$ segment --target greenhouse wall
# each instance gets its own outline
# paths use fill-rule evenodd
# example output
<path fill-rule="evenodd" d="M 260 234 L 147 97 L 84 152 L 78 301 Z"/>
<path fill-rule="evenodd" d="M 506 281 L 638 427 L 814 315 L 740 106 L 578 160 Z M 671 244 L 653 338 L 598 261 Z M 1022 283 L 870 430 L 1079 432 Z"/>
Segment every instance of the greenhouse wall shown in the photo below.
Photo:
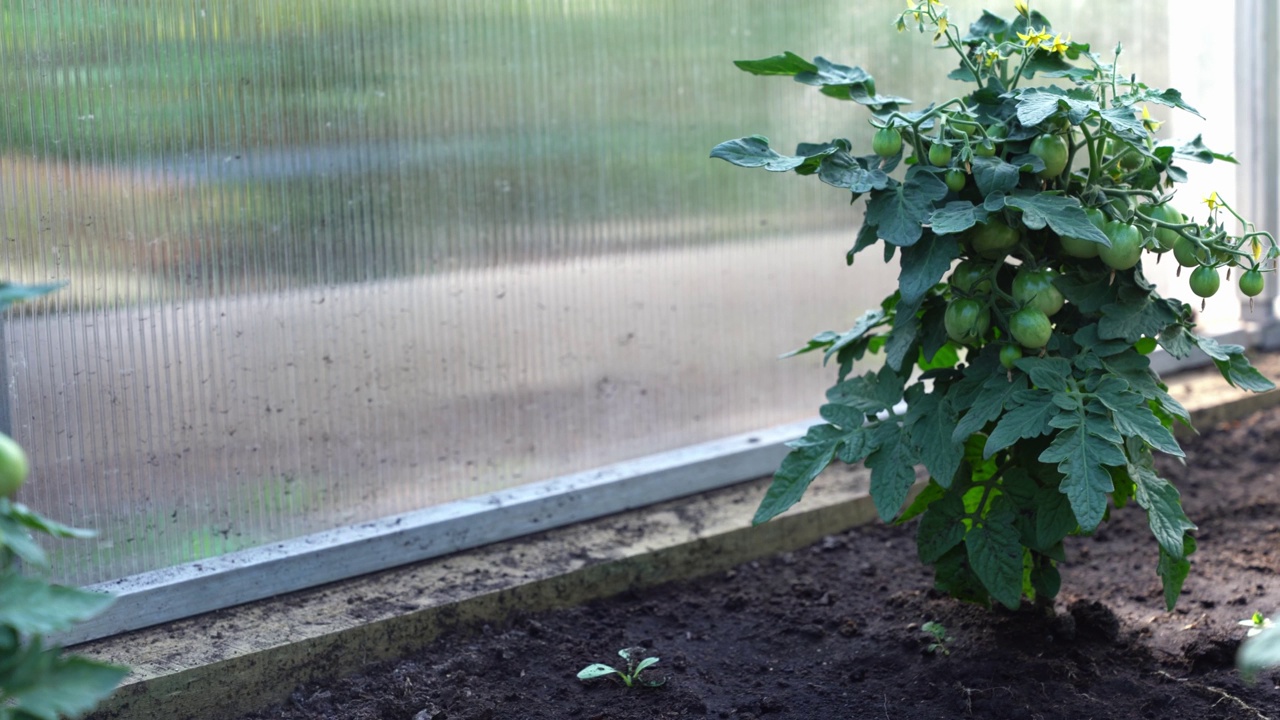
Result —
<path fill-rule="evenodd" d="M 10 312 L 4 324 L 8 427 L 32 453 L 35 476 L 20 498 L 66 523 L 99 529 L 96 541 L 55 545 L 56 577 L 77 584 L 103 582 L 809 418 L 832 377 L 817 358 L 777 359 L 819 330 L 842 330 L 890 291 L 897 273 L 867 254 L 844 266 L 861 214 L 842 192 L 811 179 L 737 171 L 707 155 L 719 140 L 760 132 L 782 147 L 839 136 L 869 140 L 866 110 L 786 80 L 752 78 L 729 62 L 790 51 L 860 65 L 876 76 L 879 91 L 928 100 L 965 88 L 926 84 L 952 61 L 947 53 L 921 53 L 914 32 L 886 36 L 901 3 L 653 1 L 291 0 L 245 2 L 35 0 L 0 4 L 0 75 L 6 89 L 0 131 L 0 224 L 5 278 L 28 282 L 66 281 L 62 292 Z M 1233 140 L 1234 85 L 1219 78 L 1231 57 L 1232 19 L 1201 22 L 1192 3 L 1090 3 L 1074 0 L 1039 4 L 1060 28 L 1124 45 L 1121 65 L 1160 87 L 1175 73 L 1190 104 L 1214 107 L 1215 125 L 1155 107 L 1169 134 Z M 1193 198 L 1235 191 L 1235 169 L 1213 166 L 1182 192 Z M 1240 302 L 1224 297 L 1203 312 L 1210 332 L 1240 327 Z M 1196 58 L 1171 53 L 1171 37 L 1220 33 Z M 981 3 L 956 2 L 957 22 L 977 17 Z M 1160 283 L 1177 283 L 1166 262 Z"/>

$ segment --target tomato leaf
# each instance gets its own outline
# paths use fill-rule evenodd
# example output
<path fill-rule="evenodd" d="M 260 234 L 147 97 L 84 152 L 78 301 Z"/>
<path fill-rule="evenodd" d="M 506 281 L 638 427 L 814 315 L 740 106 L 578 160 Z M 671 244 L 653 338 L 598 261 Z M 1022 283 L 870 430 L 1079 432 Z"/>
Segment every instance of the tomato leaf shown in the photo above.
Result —
<path fill-rule="evenodd" d="M 792 445 L 792 449 L 783 460 L 753 518 L 753 524 L 761 524 L 784 512 L 799 501 L 811 483 L 832 461 L 841 442 L 839 430 L 830 425 L 818 425 L 811 428 L 804 438 Z"/>
<path fill-rule="evenodd" d="M 847 405 L 869 415 L 890 409 L 903 399 L 905 381 L 903 377 L 886 365 L 878 371 L 851 378 L 835 385 L 827 391 L 826 396 L 830 403 Z"/>
<path fill-rule="evenodd" d="M 1244 353 L 1242 346 L 1232 344 L 1224 345 L 1211 338 L 1196 335 L 1192 335 L 1192 339 L 1203 352 L 1211 358 L 1227 382 L 1236 387 L 1253 392 L 1263 392 L 1275 389 L 1275 384 L 1252 367 Z"/>
<path fill-rule="evenodd" d="M 1012 191 L 1017 187 L 1020 177 L 1020 170 L 1018 166 L 1008 163 L 997 157 L 974 157 L 972 163 L 973 175 L 980 191 L 985 198 L 997 193 L 1007 193 Z"/>
<path fill-rule="evenodd" d="M 1189 112 L 1199 117 L 1203 117 L 1197 110 L 1185 103 L 1180 92 L 1175 89 L 1158 90 L 1149 88 L 1139 83 L 1140 91 L 1123 94 L 1115 99 L 1116 104 L 1135 105 L 1148 102 L 1179 109 Z"/>
<path fill-rule="evenodd" d="M 853 343 L 866 338 L 868 332 L 886 323 L 886 313 L 881 309 L 874 309 L 866 312 L 857 320 L 851 329 L 842 334 L 837 334 L 831 331 L 825 331 L 816 335 L 804 346 L 783 354 L 780 358 L 788 358 L 818 350 L 826 350 L 823 361 L 824 366 L 831 356 Z"/>
<path fill-rule="evenodd" d="M 1139 505 L 1148 512 L 1148 520 L 1151 531 L 1165 553 L 1175 558 L 1183 552 L 1183 538 L 1186 532 L 1196 530 L 1196 526 L 1186 515 L 1181 504 L 1179 492 L 1173 485 L 1156 474 L 1151 451 L 1143 449 L 1138 452 L 1136 461 L 1130 464 L 1128 469 L 1129 475 L 1136 485 L 1136 499 Z"/>
<path fill-rule="evenodd" d="M 711 150 L 711 157 L 725 160 L 737 166 L 749 168 L 763 168 L 772 172 L 784 172 L 794 170 L 802 174 L 809 174 L 817 170 L 825 156 L 834 153 L 840 148 L 833 144 L 828 144 L 808 155 L 785 156 L 778 153 L 769 147 L 769 140 L 759 134 L 720 143 Z"/>
<path fill-rule="evenodd" d="M 862 194 L 888 187 L 892 181 L 887 172 L 890 168 L 871 165 L 865 158 L 855 158 L 842 149 L 823 157 L 817 171 L 819 179 L 831 186 L 849 190 L 856 194 Z"/>
<path fill-rule="evenodd" d="M 1122 339 L 1128 343 L 1135 343 L 1144 336 L 1157 336 L 1168 327 L 1176 323 L 1179 318 L 1170 303 L 1149 292 L 1145 292 L 1133 286 L 1125 286 L 1120 288 L 1117 302 L 1107 304 L 1101 308 L 1102 317 L 1098 324 L 1099 336 L 1103 339 Z"/>
<path fill-rule="evenodd" d="M 1175 606 L 1185 580 L 1189 573 L 1190 567 L 1189 556 L 1195 552 L 1196 546 L 1194 538 L 1190 535 L 1185 535 L 1183 539 L 1183 551 L 1181 555 L 1175 555 L 1167 553 L 1162 546 L 1159 551 L 1159 561 L 1157 567 L 1157 573 L 1162 580 L 1163 592 L 1167 609 L 1172 611 Z"/>
<path fill-rule="evenodd" d="M 1049 357 L 1045 358 L 1031 357 L 1018 359 L 1015 364 L 1019 369 L 1027 373 L 1033 385 L 1043 389 L 1055 391 L 1064 389 L 1068 378 L 1071 374 L 1071 368 L 1070 361 L 1060 357 Z"/>
<path fill-rule="evenodd" d="M 928 290 L 941 281 L 953 262 L 960 255 L 960 247 L 954 235 L 938 235 L 936 229 L 914 245 L 903 248 L 901 254 L 901 269 L 899 277 L 899 288 L 902 296 L 901 303 L 916 306 Z"/>
<path fill-rule="evenodd" d="M 918 555 L 922 562 L 931 563 L 935 562 L 964 539 L 966 528 L 962 522 L 964 507 L 959 497 L 952 493 L 947 493 L 928 506 L 921 519 L 917 529 Z"/>
<path fill-rule="evenodd" d="M 885 346 L 886 365 L 896 371 L 902 371 L 909 357 L 913 359 L 919 354 L 921 322 L 918 316 L 921 300 L 917 299 L 913 302 L 900 300 L 895 310 L 894 325 Z"/>
<path fill-rule="evenodd" d="M 1053 546 L 1079 526 L 1068 498 L 1056 488 L 1048 487 L 1040 490 L 1037 495 L 1035 504 L 1036 510 L 1035 541 L 1038 549 L 1044 549 Z"/>
<path fill-rule="evenodd" d="M 945 206 L 934 211 L 929 220 L 929 224 L 932 228 L 933 232 L 940 235 L 960 233 L 981 222 L 985 222 L 990 215 L 987 211 L 967 201 L 952 201 Z"/>
<path fill-rule="evenodd" d="M 1206 164 L 1211 163 L 1215 160 L 1236 164 L 1237 162 L 1232 155 L 1216 153 L 1203 144 L 1202 135 L 1197 135 L 1192 140 L 1188 141 L 1172 139 L 1164 141 L 1157 145 L 1156 151 L 1158 154 L 1163 147 L 1172 149 L 1171 157 L 1177 157 Z"/>
<path fill-rule="evenodd" d="M 1017 104 L 1017 118 L 1022 125 L 1029 128 L 1039 125 L 1052 117 L 1058 116 L 1067 117 L 1072 124 L 1078 124 L 1092 112 L 1096 113 L 1100 109 L 1098 103 L 1092 99 L 1092 94 L 1088 92 L 1070 91 L 1055 87 L 1046 88 L 1030 88 L 1022 92 Z"/>
<path fill-rule="evenodd" d="M 69 587 L 49 584 L 41 580 L 23 577 L 16 573 L 10 572 L 0 575 L 0 626 L 19 628 L 28 633 L 43 634 L 64 630 L 75 624 L 96 616 L 114 602 L 114 597 Z"/>
<path fill-rule="evenodd" d="M 1038 458 L 1041 462 L 1056 463 L 1064 476 L 1059 489 L 1070 501 L 1072 509 L 1081 528 L 1086 532 L 1092 532 L 1102 520 L 1107 506 L 1107 495 L 1114 487 L 1105 465 L 1125 465 L 1126 459 L 1117 444 L 1096 434 L 1095 430 L 1101 428 L 1104 421 L 1088 419 L 1082 414 L 1076 418 L 1076 425 L 1060 432 Z M 1068 417 L 1060 414 L 1054 420 Z"/>
<path fill-rule="evenodd" d="M 951 435 L 958 414 L 945 397 L 935 393 L 926 393 L 923 384 L 917 382 L 905 394 L 908 405 L 904 420 L 904 429 L 917 449 L 919 457 L 935 482 L 943 488 L 948 488 L 961 464 L 964 452 L 964 445 L 953 440 Z"/>
<path fill-rule="evenodd" d="M 794 76 L 800 73 L 815 73 L 818 69 L 816 65 L 787 50 L 784 54 L 758 60 L 744 60 L 734 61 L 734 65 L 743 70 L 752 74 L 762 76 L 775 75 Z"/>
<path fill-rule="evenodd" d="M 1103 379 L 1094 392 L 1096 397 L 1111 410 L 1116 427 L 1120 434 L 1127 437 L 1140 437 L 1153 447 L 1165 453 L 1179 457 L 1185 457 L 1184 453 L 1173 436 L 1156 417 L 1141 394 L 1132 391 L 1127 383 L 1119 377 L 1112 376 Z"/>
<path fill-rule="evenodd" d="M 1019 534 L 1013 524 L 1014 514 L 1005 507 L 990 513 L 966 535 L 965 540 L 970 564 L 985 588 L 994 598 L 1010 609 L 1016 609 L 1020 606 L 1022 597 L 1023 558 L 1024 549 L 1019 541 Z"/>
<path fill-rule="evenodd" d="M 866 466 L 871 469 L 870 495 L 881 519 L 890 522 L 901 508 L 915 479 L 914 467 L 918 459 L 909 442 L 904 442 L 900 426 L 894 423 L 881 423 L 877 429 L 876 443 L 878 448 L 865 459 Z"/>
<path fill-rule="evenodd" d="M 972 403 L 968 411 L 957 424 L 951 436 L 953 441 L 962 442 L 971 435 L 979 431 L 989 422 L 996 419 L 1018 391 L 1027 389 L 1027 379 L 1025 375 L 1017 375 L 1010 381 L 1002 374 L 996 373 L 989 376 L 982 386 L 981 390 Z"/>
<path fill-rule="evenodd" d="M 1007 205 L 1021 209 L 1023 213 L 1023 223 L 1029 228 L 1035 230 L 1048 226 L 1060 236 L 1068 236 L 1109 245 L 1109 241 L 1103 233 L 1089 221 L 1077 198 L 1024 191 L 1019 191 L 1007 197 L 1005 201 Z"/>
<path fill-rule="evenodd" d="M 908 246 L 916 243 L 922 235 L 924 225 L 933 212 L 935 202 L 943 199 L 949 191 L 944 182 L 935 175 L 916 166 L 908 171 L 906 181 L 898 186 L 875 192 L 871 195 L 866 211 L 866 221 L 879 227 L 879 235 L 887 242 L 896 246 Z"/>
<path fill-rule="evenodd" d="M 91 710 L 104 698 L 109 695 L 127 674 L 127 669 L 75 656 L 62 656 L 57 649 L 46 650 L 35 665 L 39 668 L 38 675 L 22 686 L 12 688 L 6 687 L 6 709 L 12 713 L 9 717 L 36 718 L 43 720 L 54 720 L 65 717 L 78 717 Z"/>
<path fill-rule="evenodd" d="M 991 433 L 984 448 L 984 457 L 990 458 L 996 452 L 1010 446 L 1019 439 L 1028 439 L 1046 434 L 1050 430 L 1049 421 L 1061 410 L 1053 403 L 1053 394 L 1044 390 L 1020 390 L 1012 396 L 1007 410 L 1000 418 L 996 426 Z"/>

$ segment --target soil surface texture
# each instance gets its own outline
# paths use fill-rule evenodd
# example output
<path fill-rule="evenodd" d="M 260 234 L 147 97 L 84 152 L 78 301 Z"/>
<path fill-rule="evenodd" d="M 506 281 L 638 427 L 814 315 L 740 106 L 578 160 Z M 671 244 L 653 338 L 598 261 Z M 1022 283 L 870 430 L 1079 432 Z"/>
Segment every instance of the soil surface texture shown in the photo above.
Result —
<path fill-rule="evenodd" d="M 866 526 L 827 538 L 813 546 L 694 581 L 679 582 L 559 611 L 512 618 L 500 625 L 456 629 L 416 656 L 374 667 L 361 676 L 296 688 L 289 701 L 248 718 L 452 720 L 726 718 L 937 720 L 941 718 L 1280 720 L 1280 669 L 1246 683 L 1233 668 L 1234 654 L 1246 631 L 1236 623 L 1257 611 L 1270 615 L 1280 609 L 1280 414 L 1274 410 L 1209 430 L 1186 445 L 1188 466 L 1165 457 L 1160 471 L 1182 490 L 1187 513 L 1199 527 L 1192 571 L 1175 612 L 1165 612 L 1156 566 L 1157 552 L 1144 512 L 1133 506 L 1117 511 L 1093 537 L 1069 538 L 1055 617 L 1028 608 L 1018 613 L 966 605 L 933 591 L 932 572 L 915 558 L 914 527 Z M 578 680 L 575 673 L 590 662 L 619 663 L 617 651 L 628 646 L 662 659 L 641 677 L 666 680 L 662 687 L 627 687 L 614 679 Z M 945 627 L 945 648 L 934 648 L 921 626 L 931 621 Z"/>

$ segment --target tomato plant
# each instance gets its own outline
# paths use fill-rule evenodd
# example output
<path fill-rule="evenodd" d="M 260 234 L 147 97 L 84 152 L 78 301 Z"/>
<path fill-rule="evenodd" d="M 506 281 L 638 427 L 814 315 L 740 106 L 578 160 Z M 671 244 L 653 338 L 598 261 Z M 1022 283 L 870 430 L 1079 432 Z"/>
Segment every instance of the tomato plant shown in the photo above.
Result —
<path fill-rule="evenodd" d="M 736 64 L 748 73 L 791 77 L 869 110 L 874 126 L 896 128 L 902 136 L 902 155 L 863 154 L 845 139 L 800 145 L 795 155 L 780 154 L 758 134 L 719 144 L 711 155 L 741 166 L 813 175 L 866 203 L 861 229 L 844 259 L 853 264 L 863 250 L 879 245 L 871 269 L 881 273 L 880 258 L 898 265 L 898 289 L 845 332 L 821 332 L 793 354 L 821 351 L 839 367 L 818 424 L 792 446 L 755 514 L 755 522 L 766 522 L 797 502 L 816 475 L 832 462 L 865 463 L 871 474 L 870 495 L 882 520 L 916 523 L 919 558 L 934 566 L 938 588 L 967 600 L 1016 608 L 1026 599 L 1049 603 L 1061 587 L 1058 565 L 1065 560 L 1073 536 L 1091 534 L 1113 513 L 1133 504 L 1147 515 L 1155 543 L 1148 565 L 1163 583 L 1165 604 L 1172 609 L 1189 570 L 1197 528 L 1183 510 L 1178 489 L 1155 471 L 1154 453 L 1183 456 L 1172 427 L 1191 420 L 1152 368 L 1149 354 L 1158 346 L 1179 359 L 1198 349 L 1211 357 L 1228 383 L 1255 392 L 1275 386 L 1249 364 L 1242 348 L 1197 335 L 1192 306 L 1160 295 L 1141 270 L 1144 251 L 1172 249 L 1179 262 L 1194 267 L 1193 288 L 1204 292 L 1222 264 L 1250 267 L 1240 281 L 1253 291 L 1280 254 L 1274 241 L 1212 194 L 1207 218 L 1188 220 L 1170 206 L 1176 187 L 1187 179 L 1186 163 L 1235 160 L 1209 149 L 1201 139 L 1160 139 L 1150 112 L 1194 111 L 1176 90 L 1150 87 L 1119 67 L 1120 47 L 1106 59 L 1021 2 L 1012 20 L 987 12 L 965 32 L 949 20 L 950 9 L 935 0 L 910 0 L 897 25 L 933 32 L 936 46 L 955 53 L 958 65 L 948 76 L 972 84 L 973 91 L 909 110 L 907 99 L 878 93 L 867 70 L 789 53 Z M 947 138 L 960 152 L 967 184 L 954 193 L 939 168 L 952 162 Z M 929 472 L 928 485 L 909 502 L 919 464 Z M 975 150 L 985 141 L 1000 149 L 988 155 Z"/>

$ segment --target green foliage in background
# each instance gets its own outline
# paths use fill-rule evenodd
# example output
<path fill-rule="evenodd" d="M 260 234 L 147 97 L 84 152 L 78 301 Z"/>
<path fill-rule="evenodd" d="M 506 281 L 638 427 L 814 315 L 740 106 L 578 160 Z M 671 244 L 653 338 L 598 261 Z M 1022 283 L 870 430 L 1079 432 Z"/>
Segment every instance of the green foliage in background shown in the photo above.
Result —
<path fill-rule="evenodd" d="M 1066 536 L 1092 533 L 1116 509 L 1134 502 L 1147 513 L 1155 541 L 1150 566 L 1163 582 L 1166 605 L 1173 608 L 1190 567 L 1196 527 L 1183 511 L 1178 490 L 1154 470 L 1154 452 L 1183 456 L 1172 427 L 1191 419 L 1151 368 L 1147 355 L 1158 346 L 1180 359 L 1197 348 L 1211 357 L 1229 384 L 1255 392 L 1275 387 L 1248 363 L 1243 348 L 1196 335 L 1192 306 L 1159 295 L 1140 269 L 1144 253 L 1163 254 L 1190 270 L 1190 290 L 1207 298 L 1234 272 L 1247 296 L 1259 293 L 1278 253 L 1272 238 L 1239 217 L 1216 193 L 1206 199 L 1207 220 L 1190 220 L 1172 203 L 1188 162 L 1235 161 L 1208 149 L 1200 138 L 1161 141 L 1150 108 L 1197 113 L 1176 90 L 1151 88 L 1118 70 L 1119 46 L 1107 57 L 1055 30 L 1049 20 L 1019 0 L 1012 20 L 986 12 L 963 33 L 936 0 L 919 0 L 897 19 L 898 31 L 914 26 L 960 58 L 949 78 L 974 85 L 969 93 L 909 113 L 906 99 L 881 93 L 865 70 L 790 53 L 736 64 L 752 74 L 787 76 L 871 113 L 870 152 L 862 155 L 848 138 L 800 145 L 794 154 L 780 154 L 758 135 L 716 145 L 711 155 L 740 166 L 810 175 L 866 201 L 865 221 L 846 259 L 875 246 L 886 262 L 900 258 L 899 290 L 843 333 L 822 332 L 794 354 L 821 351 L 840 368 L 817 425 L 792 445 L 755 517 L 764 523 L 800 500 L 810 482 L 833 461 L 864 462 L 871 471 L 871 495 L 881 518 L 899 523 L 918 518 L 918 557 L 935 566 L 937 587 L 962 599 L 1017 608 L 1025 598 L 1047 602 L 1058 594 Z M 853 377 L 854 364 L 874 352 L 884 356 L 881 369 Z M 918 463 L 931 475 L 927 487 L 908 504 Z"/>
<path fill-rule="evenodd" d="M 90 538 L 94 533 L 65 526 L 48 519 L 8 497 L 25 482 L 29 463 L 21 447 L 6 435 L 0 434 L 0 720 L 54 720 L 86 714 L 115 689 L 128 670 L 78 656 L 65 654 L 59 646 L 45 642 L 45 635 L 65 630 L 102 612 L 114 599 L 110 596 L 49 583 L 42 575 L 48 568 L 47 557 L 32 535 L 39 532 L 58 538 Z M 42 296 L 61 285 L 26 286 L 0 282 L 0 311 L 13 302 Z"/>

